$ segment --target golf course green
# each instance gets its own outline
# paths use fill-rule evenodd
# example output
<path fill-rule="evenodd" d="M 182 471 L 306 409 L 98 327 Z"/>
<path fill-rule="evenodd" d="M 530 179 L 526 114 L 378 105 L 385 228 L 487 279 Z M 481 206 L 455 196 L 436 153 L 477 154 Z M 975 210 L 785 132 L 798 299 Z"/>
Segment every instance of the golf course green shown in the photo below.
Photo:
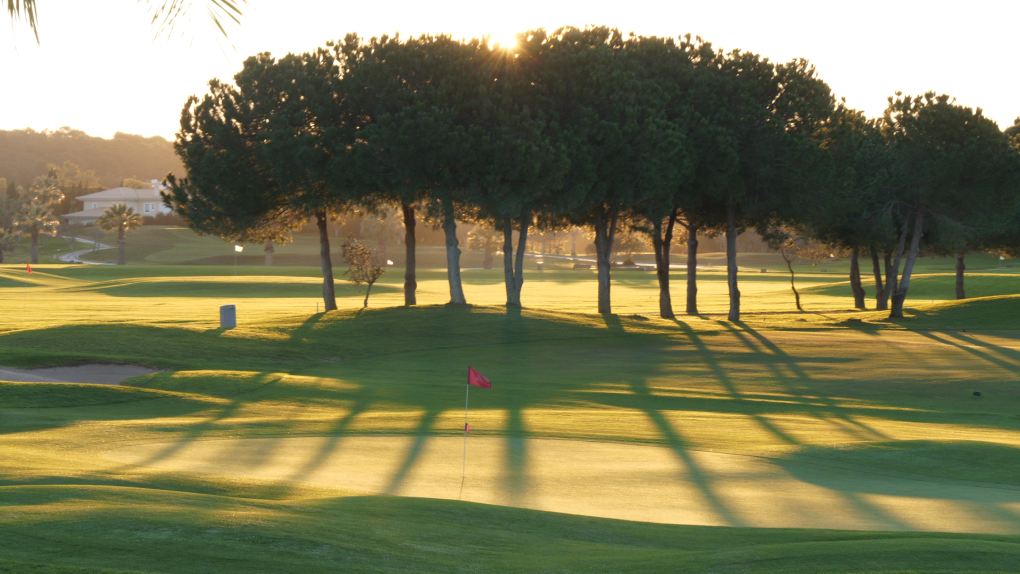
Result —
<path fill-rule="evenodd" d="M 316 267 L 240 265 L 168 265 L 170 252 L 148 250 L 127 266 L 37 265 L 29 276 L 22 265 L 0 265 L 0 368 L 16 369 L 114 363 L 157 370 L 114 385 L 0 381 L 0 572 L 70 573 L 182 572 L 1011 572 L 1020 562 L 1020 275 L 1009 263 L 975 261 L 974 298 L 953 302 L 952 260 L 921 260 L 905 319 L 891 322 L 884 312 L 854 311 L 843 262 L 797 268 L 806 313 L 795 313 L 787 275 L 764 254 L 745 256 L 741 278 L 745 316 L 739 324 L 725 321 L 725 274 L 710 267 L 699 273 L 702 316 L 660 319 L 654 272 L 614 271 L 612 316 L 595 314 L 595 272 L 553 266 L 526 273 L 521 313 L 502 308 L 502 270 L 465 269 L 466 308 L 449 306 L 443 269 L 419 270 L 419 307 L 402 307 L 402 268 L 386 274 L 363 311 L 358 290 L 338 280 L 339 312 L 315 313 L 321 285 Z M 492 389 L 472 388 L 464 478 L 464 382 L 470 365 L 494 382 Z M 219 329 L 218 306 L 237 304 L 238 328 Z M 684 269 L 674 273 L 674 301 L 683 301 Z"/>

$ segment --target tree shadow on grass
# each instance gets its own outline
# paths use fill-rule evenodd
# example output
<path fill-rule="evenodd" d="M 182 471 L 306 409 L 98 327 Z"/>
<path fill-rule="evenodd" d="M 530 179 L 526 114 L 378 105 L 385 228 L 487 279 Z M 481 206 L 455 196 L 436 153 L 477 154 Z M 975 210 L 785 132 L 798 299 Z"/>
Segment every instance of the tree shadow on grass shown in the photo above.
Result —
<path fill-rule="evenodd" d="M 821 393 L 818 385 L 812 385 L 811 378 L 796 360 L 758 331 L 742 323 L 738 323 L 743 330 L 738 330 L 726 323 L 726 328 L 749 349 L 757 354 L 762 355 L 765 363 L 773 374 L 773 381 L 784 389 L 788 395 L 801 402 L 819 401 L 825 405 L 821 411 L 814 409 L 808 411 L 820 420 L 839 423 L 849 432 L 856 434 L 863 440 L 877 439 L 888 440 L 887 436 L 876 429 L 849 417 L 844 410 L 838 406 L 832 398 Z M 778 365 L 784 366 L 798 383 L 799 389 L 790 385 L 787 377 L 779 370 Z M 767 352 L 763 352 L 756 344 L 748 339 L 744 333 L 753 337 Z M 811 396 L 804 394 L 809 388 L 812 392 Z M 773 358 L 778 361 L 769 360 Z"/>
<path fill-rule="evenodd" d="M 1020 369 L 1020 352 L 1016 349 L 992 344 L 959 332 L 950 331 L 940 332 L 943 337 L 950 337 L 958 340 L 967 345 L 981 347 L 987 354 L 987 360 L 1007 369 L 1011 369 L 1014 371 Z M 970 352 L 976 351 L 971 347 L 965 347 Z"/>
<path fill-rule="evenodd" d="M 1018 365 L 1006 360 L 994 356 L 989 353 L 966 344 L 952 340 L 947 337 L 940 336 L 934 333 L 925 331 L 916 331 L 917 334 L 930 340 L 952 347 L 956 348 L 973 355 L 1012 374 L 1016 372 Z"/>
<path fill-rule="evenodd" d="M 670 447 L 691 473 L 707 501 L 715 497 L 715 511 L 729 523 L 739 523 L 739 518 L 712 489 L 712 477 L 697 467 L 685 441 L 666 411 L 741 412 L 783 445 L 799 446 L 798 440 L 763 415 L 771 409 L 841 420 L 864 436 L 870 429 L 846 418 L 853 413 L 871 412 L 862 408 L 841 408 L 830 398 L 816 393 L 804 360 L 787 354 L 762 335 L 745 327 L 739 335 L 720 330 L 750 349 L 751 353 L 721 352 L 709 348 L 700 332 L 677 320 L 682 336 L 627 331 L 620 316 L 609 315 L 574 323 L 537 313 L 512 314 L 505 309 L 453 308 L 439 306 L 417 310 L 395 309 L 372 310 L 352 319 L 347 315 L 316 316 L 285 332 L 290 340 L 308 341 L 300 347 L 279 339 L 253 342 L 223 337 L 168 340 L 175 354 L 211 364 L 219 352 L 219 369 L 242 365 L 247 371 L 260 361 L 271 362 L 279 371 L 278 354 L 306 348 L 298 364 L 324 368 L 320 355 L 344 353 L 367 359 L 365 363 L 343 361 L 329 366 L 329 375 L 355 384 L 354 391 L 306 390 L 288 394 L 289 400 L 318 400 L 325 396 L 351 402 L 351 408 L 325 433 L 331 436 L 316 455 L 293 474 L 295 481 L 316 471 L 332 453 L 343 447 L 341 437 L 350 435 L 354 420 L 380 403 L 394 404 L 398 410 L 423 413 L 411 433 L 414 437 L 397 470 L 389 478 L 387 492 L 400 492 L 434 434 L 451 432 L 435 428 L 437 419 L 459 402 L 460 384 L 442 388 L 421 378 L 402 381 L 398 370 L 384 376 L 378 369 L 392 369 L 397 356 L 407 370 L 430 369 L 443 378 L 450 371 L 460 381 L 465 366 L 460 361 L 478 350 L 506 349 L 513 359 L 504 362 L 504 371 L 529 378 L 519 394 L 493 393 L 488 410 L 506 410 L 506 451 L 502 485 L 512 501 L 526 497 L 531 481 L 526 438 L 533 435 L 525 424 L 524 410 L 574 402 L 580 392 L 595 406 L 640 409 L 658 433 L 656 440 Z M 726 400 L 656 396 L 648 383 L 651 376 L 683 376 L 676 349 L 688 343 L 693 347 L 692 359 L 707 368 L 728 396 Z M 740 362 L 749 360 L 772 374 L 770 381 L 786 390 L 791 404 L 775 406 L 757 402 L 739 387 Z M 216 435 L 220 424 L 234 417 L 245 403 L 260 397 L 236 397 L 210 417 L 187 428 L 179 447 L 152 454 L 149 464 L 178 453 L 185 443 Z M 561 356 L 528 355 L 533 350 L 556 345 L 582 352 L 591 376 L 576 376 Z M 133 327 L 115 332 L 120 336 L 165 334 L 166 329 Z M 605 384 L 617 384 L 620 371 L 630 394 L 602 392 Z M 888 408 L 880 413 L 887 418 L 907 418 L 914 415 Z M 42 340 L 21 338 L 20 343 L 42 344 Z M 96 330 L 81 330 L 75 336 L 95 335 Z M 268 451 L 255 458 L 260 461 L 273 454 Z M 790 387 L 789 380 L 799 383 L 799 388 Z"/>
<path fill-rule="evenodd" d="M 688 446 L 661 411 L 650 406 L 654 401 L 645 380 L 637 378 L 630 378 L 628 382 L 632 392 L 643 399 L 647 406 L 643 410 L 656 429 L 667 446 L 672 450 L 678 461 L 688 472 L 694 484 L 705 500 L 719 519 L 729 526 L 742 526 L 746 525 L 726 504 L 716 493 L 712 483 L 713 479 L 710 475 L 702 471 L 699 466 L 690 454 Z"/>
<path fill-rule="evenodd" d="M 358 416 L 368 411 L 372 404 L 375 393 L 374 389 L 362 387 L 356 392 L 354 403 L 348 411 L 336 421 L 334 425 L 325 433 L 326 439 L 319 451 L 300 468 L 294 471 L 288 480 L 301 481 L 306 479 L 320 469 L 339 448 L 342 441 L 351 425 Z"/>
<path fill-rule="evenodd" d="M 384 492 L 388 494 L 399 494 L 400 490 L 414 466 L 418 461 L 424 449 L 429 438 L 429 434 L 436 420 L 442 412 L 437 409 L 429 409 L 422 414 L 417 427 L 413 434 L 414 438 L 406 453 L 402 462 L 390 479 Z"/>
<path fill-rule="evenodd" d="M 168 444 L 163 448 L 153 453 L 144 459 L 129 465 L 125 465 L 122 470 L 135 466 L 152 466 L 175 455 L 191 444 L 209 435 L 222 423 L 231 418 L 248 402 L 243 394 L 230 400 L 228 404 L 219 409 L 211 416 L 203 420 L 188 426 L 183 436 Z M 279 381 L 282 377 L 269 373 L 261 373 L 260 378 L 265 381 L 260 386 L 263 390 Z M 270 378 L 276 376 L 275 380 Z"/>
<path fill-rule="evenodd" d="M 675 323 L 679 326 L 689 340 L 695 347 L 699 356 L 708 365 L 717 381 L 735 401 L 741 402 L 745 400 L 735 383 L 723 367 L 716 356 L 698 334 L 685 323 L 674 319 Z M 758 413 L 752 412 L 748 414 L 758 425 L 783 442 L 790 445 L 796 445 L 800 443 L 780 429 L 765 417 Z"/>

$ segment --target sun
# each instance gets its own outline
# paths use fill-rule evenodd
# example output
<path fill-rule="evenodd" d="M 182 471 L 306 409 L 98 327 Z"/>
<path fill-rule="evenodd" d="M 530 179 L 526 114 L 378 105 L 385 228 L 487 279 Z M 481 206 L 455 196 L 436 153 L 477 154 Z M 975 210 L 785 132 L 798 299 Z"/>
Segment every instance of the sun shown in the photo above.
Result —
<path fill-rule="evenodd" d="M 489 36 L 489 45 L 493 48 L 497 45 L 504 49 L 509 50 L 517 47 L 517 40 L 515 37 L 515 32 L 504 32 L 500 33 L 494 33 Z"/>

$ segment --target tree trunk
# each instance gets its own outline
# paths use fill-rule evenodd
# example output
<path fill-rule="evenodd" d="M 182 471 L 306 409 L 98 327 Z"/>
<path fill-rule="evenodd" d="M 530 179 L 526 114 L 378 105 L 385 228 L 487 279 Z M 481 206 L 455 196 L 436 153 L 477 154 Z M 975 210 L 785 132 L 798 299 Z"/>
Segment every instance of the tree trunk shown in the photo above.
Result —
<path fill-rule="evenodd" d="M 873 268 L 873 272 L 876 284 L 876 290 L 875 294 L 876 302 L 876 310 L 887 310 L 887 299 L 883 298 L 884 285 L 878 252 L 873 247 L 870 252 Z"/>
<path fill-rule="evenodd" d="M 514 253 L 514 248 L 512 240 L 512 217 L 508 215 L 504 216 L 503 224 L 504 240 L 504 272 L 507 298 L 506 307 L 522 308 L 521 297 L 521 291 L 523 283 L 523 268 L 528 232 L 532 218 L 530 209 L 522 209 L 521 229 L 515 258 Z"/>
<path fill-rule="evenodd" d="M 515 288 L 516 287 L 514 266 L 512 232 L 513 234 L 512 221 L 511 215 L 505 215 L 503 220 L 504 250 L 504 276 L 506 295 L 507 298 L 506 303 L 506 307 L 520 307 L 521 305 L 518 293 Z"/>
<path fill-rule="evenodd" d="M 894 295 L 898 289 L 899 277 L 899 269 L 905 247 L 905 242 L 909 229 L 907 226 L 909 219 L 904 222 L 903 229 L 899 238 L 892 266 L 889 266 L 889 258 L 887 253 L 886 266 L 887 275 L 885 296 L 888 298 Z M 892 311 L 895 312 L 895 303 Z"/>
<path fill-rule="evenodd" d="M 443 221 L 442 226 L 445 231 L 448 274 L 448 280 L 451 298 L 448 304 L 466 304 L 466 300 L 464 295 L 459 267 L 461 251 L 458 246 L 459 242 L 456 233 L 457 232 L 454 207 L 451 199 L 442 200 L 443 214 Z"/>
<path fill-rule="evenodd" d="M 598 280 L 598 312 L 604 314 L 611 314 L 610 284 L 610 271 L 613 242 L 615 238 L 617 215 L 616 209 L 608 213 L 606 209 L 601 206 L 594 211 L 594 222 Z"/>
<path fill-rule="evenodd" d="M 882 295 L 881 306 L 882 310 L 888 310 L 888 302 L 892 293 L 895 289 L 897 281 L 897 275 L 892 266 L 892 254 L 887 252 L 884 254 L 885 282 L 885 286 Z"/>
<path fill-rule="evenodd" d="M 862 284 L 859 261 L 859 250 L 854 248 L 851 254 L 850 277 L 850 281 L 855 303 L 855 308 L 862 310 L 866 310 L 865 300 L 866 294 Z"/>
<path fill-rule="evenodd" d="M 791 258 L 787 256 L 787 252 L 784 250 L 779 250 L 784 260 L 787 264 L 790 274 L 791 288 L 795 296 L 795 303 L 797 310 L 803 312 L 803 309 L 801 305 L 799 293 L 795 287 L 795 274 L 792 266 L 792 262 L 796 257 L 796 255 Z"/>
<path fill-rule="evenodd" d="M 118 230 L 118 265 L 125 265 L 126 263 L 125 249 L 126 245 L 125 236 L 125 230 L 123 224 Z"/>
<path fill-rule="evenodd" d="M 316 212 L 317 224 L 319 230 L 320 248 L 320 260 L 323 278 L 323 290 L 324 310 L 326 312 L 337 309 L 335 297 L 334 282 L 330 250 L 327 213 L 324 210 Z"/>
<path fill-rule="evenodd" d="M 669 268 L 670 246 L 677 217 L 677 212 L 675 208 L 670 214 L 664 235 L 662 227 L 662 221 L 657 219 L 653 221 L 653 231 L 652 240 L 654 249 L 657 275 L 660 291 L 659 297 L 660 317 L 670 319 L 675 318 L 672 308 L 669 280 Z"/>
<path fill-rule="evenodd" d="M 416 241 L 415 233 L 416 223 L 414 206 L 404 200 L 401 205 L 403 214 L 405 229 L 405 274 L 404 288 L 405 306 L 412 306 L 416 305 Z"/>
<path fill-rule="evenodd" d="M 909 253 L 900 279 L 893 297 L 891 314 L 890 318 L 903 318 L 903 305 L 908 292 L 912 270 L 918 255 L 920 242 L 923 234 L 923 213 L 918 211 L 915 217 L 915 224 Z"/>
<path fill-rule="evenodd" d="M 697 300 L 697 258 L 698 242 L 697 238 L 698 226 L 693 224 L 689 224 L 686 226 L 688 233 L 688 239 L 687 244 L 688 250 L 687 265 L 687 291 L 686 314 L 691 315 L 698 315 Z"/>
<path fill-rule="evenodd" d="M 38 264 L 39 254 L 39 233 L 37 227 L 33 226 L 31 233 L 31 264 Z"/>
<path fill-rule="evenodd" d="M 737 262 L 736 253 L 737 247 L 736 212 L 737 206 L 731 203 L 727 205 L 727 222 L 726 237 L 727 259 L 727 270 L 730 306 L 728 320 L 735 322 L 739 321 L 740 315 L 740 293 L 738 288 L 737 275 Z"/>
<path fill-rule="evenodd" d="M 366 293 L 363 304 L 363 309 L 367 308 L 367 304 L 369 299 L 370 292 L 373 284 L 368 282 L 367 286 Z"/>
<path fill-rule="evenodd" d="M 273 259 L 275 251 L 275 247 L 272 241 L 267 241 L 265 245 L 264 252 L 264 262 L 265 266 L 273 266 Z"/>
<path fill-rule="evenodd" d="M 518 302 L 520 306 L 520 297 L 523 284 L 523 272 L 528 232 L 532 223 L 532 211 L 526 208 L 522 210 L 522 218 L 521 231 L 518 238 L 518 242 L 517 251 L 515 257 L 515 264 L 514 285 Z"/>
<path fill-rule="evenodd" d="M 576 248 L 576 232 L 571 231 L 571 255 L 572 259 L 577 257 Z"/>
<path fill-rule="evenodd" d="M 961 251 L 957 253 L 956 276 L 956 299 L 961 300 L 966 298 L 964 286 L 964 280 L 965 264 L 964 262 L 965 252 Z"/>

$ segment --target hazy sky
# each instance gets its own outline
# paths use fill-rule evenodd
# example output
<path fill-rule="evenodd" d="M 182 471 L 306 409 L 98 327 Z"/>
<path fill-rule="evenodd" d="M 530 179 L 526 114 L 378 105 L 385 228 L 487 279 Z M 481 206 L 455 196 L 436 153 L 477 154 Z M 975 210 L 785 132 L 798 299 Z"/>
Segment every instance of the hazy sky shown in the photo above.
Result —
<path fill-rule="evenodd" d="M 350 2 L 339 0 L 252 0 L 242 25 L 230 29 L 234 49 L 221 49 L 200 4 L 185 35 L 154 40 L 145 4 L 130 0 L 39 0 L 40 46 L 23 25 L 0 25 L 0 129 L 73 127 L 106 138 L 119 131 L 172 138 L 187 95 L 203 92 L 210 77 L 231 77 L 248 55 L 267 50 L 279 56 L 289 51 L 307 51 L 352 31 L 367 36 L 389 33 L 448 32 L 458 36 L 491 35 L 498 39 L 529 28 L 604 24 L 647 35 L 696 34 L 727 50 L 737 48 L 754 51 L 778 61 L 802 56 L 812 61 L 837 95 L 870 115 L 880 114 L 892 92 L 919 93 L 929 90 L 950 93 L 966 106 L 978 106 L 1005 128 L 1020 114 L 1020 80 L 1016 39 L 1020 15 L 1020 1 L 836 2 L 806 1 L 709 2 L 626 0 L 611 1 L 523 0 L 496 2 L 445 0 Z"/>

